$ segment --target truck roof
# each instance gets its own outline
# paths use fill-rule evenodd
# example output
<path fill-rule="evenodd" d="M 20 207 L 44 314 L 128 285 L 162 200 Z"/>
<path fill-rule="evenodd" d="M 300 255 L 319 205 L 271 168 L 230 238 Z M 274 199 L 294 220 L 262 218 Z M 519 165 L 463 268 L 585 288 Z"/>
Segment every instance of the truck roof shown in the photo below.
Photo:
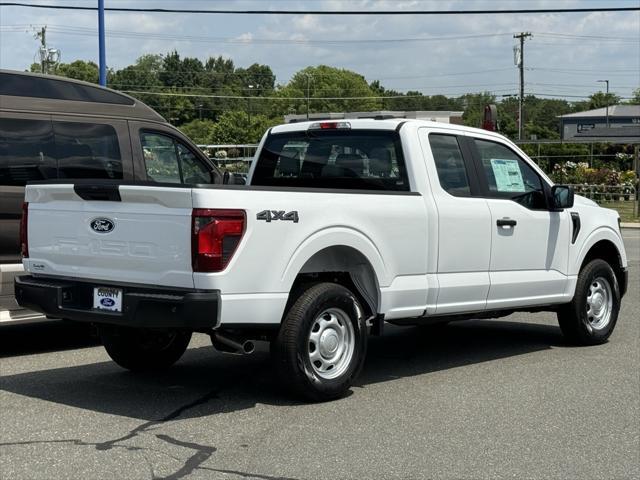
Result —
<path fill-rule="evenodd" d="M 347 119 L 297 122 L 293 123 L 279 125 L 272 128 L 271 133 L 273 134 L 304 131 L 308 130 L 311 125 L 322 123 L 349 123 L 351 130 L 395 130 L 401 124 L 409 124 L 426 127 L 443 128 L 462 132 L 477 133 L 500 136 L 500 134 L 477 128 L 461 125 L 438 122 L 426 120 L 395 118 L 393 119 Z"/>

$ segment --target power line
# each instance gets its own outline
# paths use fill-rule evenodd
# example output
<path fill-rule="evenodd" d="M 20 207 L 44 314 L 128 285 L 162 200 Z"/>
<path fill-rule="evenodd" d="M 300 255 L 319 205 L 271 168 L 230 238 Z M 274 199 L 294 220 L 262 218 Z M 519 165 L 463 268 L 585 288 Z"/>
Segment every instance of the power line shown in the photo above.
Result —
<path fill-rule="evenodd" d="M 220 95 L 188 93 L 127 90 L 120 90 L 121 92 L 133 95 L 150 95 L 176 97 L 209 98 L 220 99 L 255 100 L 300 101 L 307 100 L 307 96 L 293 97 L 265 96 Z M 424 95 L 393 95 L 391 96 L 347 96 L 339 97 L 335 96 L 331 97 L 309 97 L 309 101 L 330 100 L 358 100 L 411 99 L 429 99 L 429 97 Z M 553 93 L 531 92 L 527 95 L 547 97 L 573 98 L 586 99 L 591 97 L 588 95 L 570 95 L 562 93 Z M 508 94 L 512 94 L 517 89 L 510 90 L 481 92 L 498 97 Z M 619 97 L 624 101 L 632 97 Z M 459 93 L 454 95 L 460 95 Z"/>
<path fill-rule="evenodd" d="M 405 38 L 331 39 L 290 39 L 255 37 L 249 38 L 182 35 L 116 30 L 108 30 L 107 36 L 115 38 L 153 38 L 169 40 L 179 40 L 209 43 L 225 43 L 243 45 L 251 45 L 255 43 L 268 44 L 314 44 L 329 45 L 381 43 L 404 43 L 442 41 L 452 41 L 503 36 L 509 36 L 513 32 L 501 32 L 464 35 L 451 35 Z M 610 41 L 614 43 L 625 43 L 638 44 L 640 37 L 626 37 L 583 35 L 573 35 L 551 32 L 544 32 L 540 33 L 532 32 L 539 36 L 571 41 L 584 41 L 584 39 L 596 41 Z M 86 27 L 74 27 L 51 24 L 47 24 L 47 29 L 63 34 L 94 36 L 97 32 L 96 28 Z M 32 24 L 13 24 L 0 26 L 0 31 L 13 32 L 22 32 L 24 28 L 32 27 Z"/>
<path fill-rule="evenodd" d="M 217 43 L 241 45 L 269 44 L 332 45 L 355 44 L 381 44 L 416 43 L 440 41 L 454 41 L 503 36 L 510 36 L 510 32 L 463 35 L 439 36 L 426 37 L 377 39 L 373 38 L 363 39 L 293 39 L 220 37 L 183 35 L 110 30 L 105 35 L 111 38 L 138 38 L 196 42 L 205 43 Z M 47 24 L 47 28 L 57 33 L 70 35 L 87 36 L 95 36 L 97 31 L 93 28 L 85 27 L 66 27 Z M 23 27 L 19 25 L 0 26 L 0 31 L 21 32 Z"/>
<path fill-rule="evenodd" d="M 536 9 L 507 9 L 497 10 L 493 9 L 475 10 L 267 10 L 191 9 L 163 8 L 140 8 L 106 7 L 105 11 L 114 12 L 177 13 L 208 14 L 272 15 L 333 15 L 337 16 L 348 15 L 354 16 L 373 15 L 398 16 L 415 15 L 483 15 L 514 14 L 568 13 L 613 12 L 640 11 L 640 7 L 608 7 L 586 8 Z M 97 11 L 98 7 L 64 5 L 30 4 L 19 2 L 0 2 L 0 6 L 7 6 L 31 8 L 63 10 L 90 11 Z"/>
<path fill-rule="evenodd" d="M 429 98 L 423 95 L 403 95 L 381 96 L 355 96 L 333 97 L 309 97 L 304 96 L 300 97 L 261 96 L 222 95 L 202 94 L 171 92 L 157 92 L 130 90 L 120 90 L 121 92 L 132 95 L 152 95 L 174 97 L 191 97 L 204 98 L 227 99 L 231 99 L 272 100 L 287 101 L 296 100 L 309 100 L 313 101 L 318 100 L 361 100 L 392 99 Z M 502 92 L 483 92 L 499 96 Z M 506 93 L 513 91 L 509 89 Z"/>
<path fill-rule="evenodd" d="M 526 67 L 526 70 L 552 71 L 563 71 L 581 73 L 611 73 L 634 72 L 640 72 L 640 69 L 581 69 L 559 68 L 535 67 Z"/>
<path fill-rule="evenodd" d="M 174 72 L 166 70 L 156 70 L 149 72 L 141 67 L 137 67 L 132 65 L 124 68 L 118 71 L 123 71 L 126 69 L 131 72 L 139 71 L 143 73 L 171 73 L 178 76 L 185 74 L 192 73 L 196 75 L 214 76 L 267 77 L 275 77 L 275 75 L 269 74 L 255 74 L 247 72 L 242 73 L 230 72 L 219 72 L 203 70 L 183 70 L 178 72 Z M 425 75 L 396 76 L 376 77 L 376 80 L 411 79 L 422 78 L 442 77 L 490 73 L 501 71 L 512 70 L 512 66 L 499 68 L 475 71 L 466 71 L 446 73 L 433 73 Z M 330 73 L 326 74 L 316 73 L 312 73 L 312 77 L 340 77 L 341 73 Z"/>

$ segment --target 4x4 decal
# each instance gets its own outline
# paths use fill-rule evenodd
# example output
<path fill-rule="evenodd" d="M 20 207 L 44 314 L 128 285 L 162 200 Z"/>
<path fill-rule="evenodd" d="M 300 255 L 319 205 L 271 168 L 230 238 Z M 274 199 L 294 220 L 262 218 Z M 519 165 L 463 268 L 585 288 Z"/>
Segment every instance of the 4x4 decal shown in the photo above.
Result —
<path fill-rule="evenodd" d="M 292 221 L 297 224 L 299 220 L 298 212 L 296 211 L 284 212 L 286 211 L 267 210 L 263 210 L 256 215 L 256 220 L 262 220 L 268 222 L 280 220 L 283 221 Z"/>

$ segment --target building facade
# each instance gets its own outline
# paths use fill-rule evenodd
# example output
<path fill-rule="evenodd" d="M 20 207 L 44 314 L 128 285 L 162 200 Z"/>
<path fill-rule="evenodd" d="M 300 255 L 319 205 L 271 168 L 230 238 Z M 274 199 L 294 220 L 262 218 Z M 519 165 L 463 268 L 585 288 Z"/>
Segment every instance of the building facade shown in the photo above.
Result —
<path fill-rule="evenodd" d="M 600 131 L 607 128 L 607 109 L 606 107 L 587 111 L 568 114 L 560 116 L 561 138 L 564 140 L 569 140 L 575 138 L 583 138 L 589 135 L 593 130 Z M 621 128 L 632 133 L 638 131 L 636 135 L 640 135 L 640 105 L 613 105 L 608 108 L 609 129 Z"/>

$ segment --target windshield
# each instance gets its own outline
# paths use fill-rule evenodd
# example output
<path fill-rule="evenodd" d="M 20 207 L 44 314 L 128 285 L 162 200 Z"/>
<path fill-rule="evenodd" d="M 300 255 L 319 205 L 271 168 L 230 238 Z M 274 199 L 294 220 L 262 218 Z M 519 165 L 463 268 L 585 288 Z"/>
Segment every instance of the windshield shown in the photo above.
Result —
<path fill-rule="evenodd" d="M 260 153 L 252 179 L 251 184 L 262 186 L 281 186 L 309 188 L 409 191 L 409 185 L 398 134 L 394 131 L 368 130 L 350 130 L 346 131 L 333 130 L 329 131 L 309 131 L 293 132 L 270 135 Z"/>

